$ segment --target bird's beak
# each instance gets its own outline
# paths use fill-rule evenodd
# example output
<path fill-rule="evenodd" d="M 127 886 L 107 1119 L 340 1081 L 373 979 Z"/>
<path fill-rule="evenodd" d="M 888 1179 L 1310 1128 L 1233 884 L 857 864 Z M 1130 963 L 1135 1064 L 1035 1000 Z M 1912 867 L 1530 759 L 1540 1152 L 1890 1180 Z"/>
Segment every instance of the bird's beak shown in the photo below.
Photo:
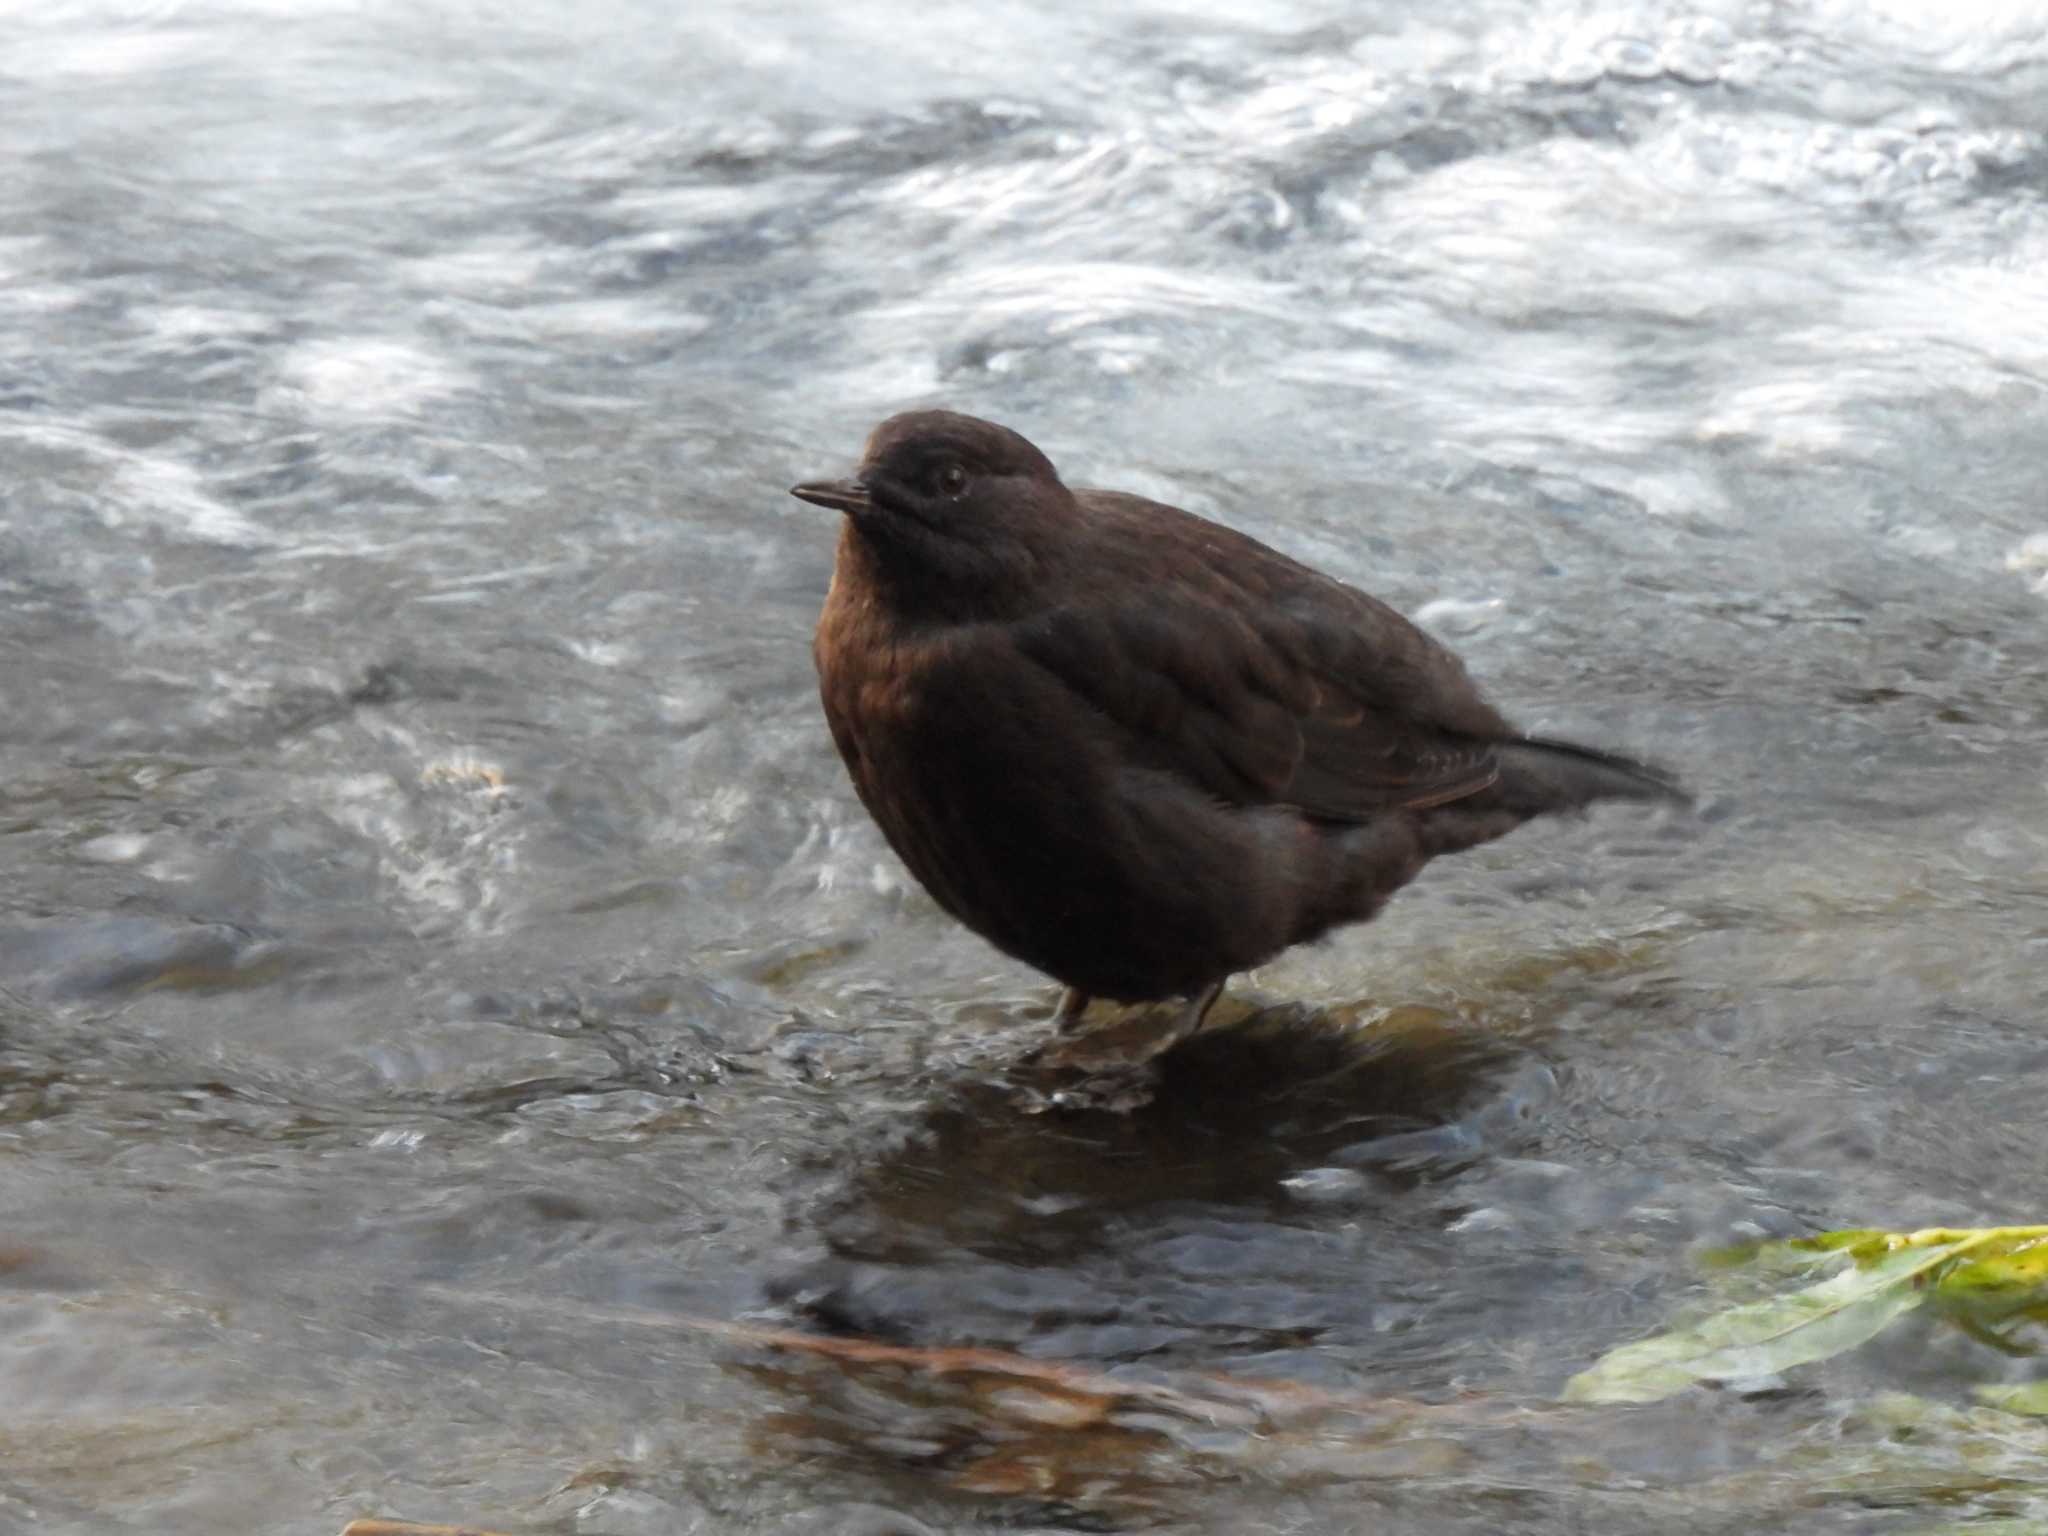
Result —
<path fill-rule="evenodd" d="M 791 488 L 790 494 L 809 503 L 850 514 L 857 514 L 872 510 L 873 503 L 868 489 L 858 481 L 843 480 L 803 483 Z"/>

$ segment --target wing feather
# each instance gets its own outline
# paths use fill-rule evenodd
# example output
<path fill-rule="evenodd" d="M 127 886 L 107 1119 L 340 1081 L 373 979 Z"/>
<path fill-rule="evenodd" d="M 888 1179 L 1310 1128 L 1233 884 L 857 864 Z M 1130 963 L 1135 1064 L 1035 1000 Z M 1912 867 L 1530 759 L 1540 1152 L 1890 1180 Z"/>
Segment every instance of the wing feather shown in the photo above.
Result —
<path fill-rule="evenodd" d="M 1286 805 L 1323 820 L 1362 821 L 1392 809 L 1428 807 L 1478 793 L 1495 782 L 1500 771 L 1493 738 L 1457 730 L 1431 714 L 1485 724 L 1494 718 L 1453 657 L 1389 610 L 1322 603 L 1305 616 L 1302 606 L 1254 607 L 1163 584 L 1113 607 L 1078 605 L 1040 614 L 1013 625 L 1011 638 L 1028 657 L 1124 730 L 1133 757 L 1181 776 L 1229 803 Z M 1399 626 L 1378 635 L 1369 632 L 1384 613 Z M 1363 631 L 1344 632 L 1344 618 L 1361 618 Z"/>

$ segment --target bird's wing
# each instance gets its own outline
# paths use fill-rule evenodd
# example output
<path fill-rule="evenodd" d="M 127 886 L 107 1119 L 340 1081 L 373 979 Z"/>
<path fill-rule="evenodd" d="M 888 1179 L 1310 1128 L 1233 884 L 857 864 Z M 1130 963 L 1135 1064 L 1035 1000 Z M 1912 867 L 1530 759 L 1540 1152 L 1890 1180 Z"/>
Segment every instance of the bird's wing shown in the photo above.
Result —
<path fill-rule="evenodd" d="M 1228 803 L 1289 805 L 1318 818 L 1353 822 L 1393 809 L 1443 804 L 1487 789 L 1499 775 L 1495 742 L 1510 731 L 1485 704 L 1453 656 L 1395 613 L 1354 590 L 1319 581 L 1316 591 L 1272 593 L 1273 602 L 1245 603 L 1229 593 L 1157 585 L 1116 602 L 1064 607 L 1006 626 L 1012 644 L 1121 729 L 1135 759 L 1183 776 Z"/>

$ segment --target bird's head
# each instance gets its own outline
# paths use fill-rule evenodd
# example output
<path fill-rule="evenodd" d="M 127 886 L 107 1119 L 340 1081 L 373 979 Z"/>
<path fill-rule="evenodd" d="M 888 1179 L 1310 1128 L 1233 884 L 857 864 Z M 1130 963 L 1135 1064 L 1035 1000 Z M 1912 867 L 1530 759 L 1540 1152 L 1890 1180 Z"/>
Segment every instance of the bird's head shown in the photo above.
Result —
<path fill-rule="evenodd" d="M 1062 540 L 1080 513 L 1047 457 L 1021 435 L 995 423 L 948 411 L 929 410 L 894 415 L 874 430 L 851 479 L 800 484 L 790 492 L 802 500 L 846 513 L 847 529 L 841 549 L 856 548 L 889 600 L 907 612 L 958 618 L 996 618 L 1027 605 L 1032 588 L 1055 564 Z"/>

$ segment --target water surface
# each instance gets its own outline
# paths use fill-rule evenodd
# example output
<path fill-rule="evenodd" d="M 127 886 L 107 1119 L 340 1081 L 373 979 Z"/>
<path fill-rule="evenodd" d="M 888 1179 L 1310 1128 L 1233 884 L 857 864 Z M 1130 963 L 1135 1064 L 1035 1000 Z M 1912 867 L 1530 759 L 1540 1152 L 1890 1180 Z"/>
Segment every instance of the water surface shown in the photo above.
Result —
<path fill-rule="evenodd" d="M 1953 1335 L 1909 1330 L 1797 1376 L 1628 1412 L 1557 1408 L 1564 1379 L 1703 1297 L 1702 1251 L 1759 1234 L 2045 1219 L 2042 968 L 2048 957 L 2048 530 L 2039 467 L 2048 435 L 2048 21 L 2027 5 L 1153 5 L 1077 20 L 995 0 L 923 14 L 866 6 L 219 4 L 18 7 L 0 19 L 0 1386 L 0 1529 L 327 1533 L 363 1514 L 590 1533 L 915 1530 L 1930 1531 L 2048 1513 L 2048 1433 L 1971 1407 L 1970 1387 L 2031 1369 Z M 1631 747 L 1683 768 L 1709 808 L 1697 827 L 1616 809 L 1438 865 L 1382 919 L 1238 981 L 1217 1030 L 1169 1058 L 1151 1104 L 1122 1115 L 1050 1107 L 1032 1066 L 1054 993 L 939 914 L 861 816 L 821 726 L 806 653 L 835 529 L 782 488 L 844 467 L 880 416 L 932 402 L 998 417 L 1038 440 L 1072 481 L 1142 490 L 1224 518 L 1420 615 L 1528 728 Z M 717 1327 L 834 1340 L 827 1354 Z"/>

